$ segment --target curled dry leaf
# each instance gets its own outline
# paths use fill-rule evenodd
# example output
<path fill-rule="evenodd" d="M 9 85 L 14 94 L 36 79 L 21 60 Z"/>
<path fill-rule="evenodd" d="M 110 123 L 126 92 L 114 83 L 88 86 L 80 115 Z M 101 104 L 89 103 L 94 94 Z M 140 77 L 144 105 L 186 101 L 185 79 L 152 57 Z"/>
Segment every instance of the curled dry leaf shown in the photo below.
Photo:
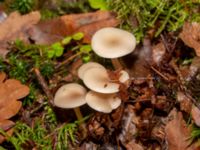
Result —
<path fill-rule="evenodd" d="M 84 37 L 83 42 L 88 43 L 90 42 L 92 36 L 95 32 L 101 28 L 106 27 L 113 27 L 118 25 L 119 23 L 114 14 L 108 11 L 98 11 L 96 12 L 79 14 L 75 14 L 65 15 L 55 19 L 46 21 L 42 21 L 29 30 L 29 34 L 34 41 L 38 44 L 49 44 L 53 43 L 59 39 L 66 36 L 73 34 L 77 32 L 82 32 L 84 33 Z"/>
<path fill-rule="evenodd" d="M 26 42 L 28 41 L 28 34 L 26 33 L 27 31 L 32 25 L 37 23 L 40 19 L 40 13 L 38 12 L 32 12 L 26 15 L 21 16 L 19 13 L 15 12 L 14 12 L 9 15 L 9 16 L 5 21 L 0 24 L 0 55 L 4 57 L 5 57 L 8 52 L 7 48 L 8 46 L 7 42 L 13 41 L 17 39 L 20 39 Z"/>
<path fill-rule="evenodd" d="M 196 22 L 188 23 L 190 22 L 185 22 L 184 27 L 183 25 L 183 29 L 179 36 L 180 36 L 180 37 L 186 45 L 192 48 L 194 48 L 195 51 L 197 56 L 200 56 L 200 40 L 199 42 L 200 36 L 200 24 Z"/>
<path fill-rule="evenodd" d="M 182 113 L 180 112 L 174 111 L 173 114 L 173 119 L 167 123 L 166 128 L 165 126 L 166 139 L 168 143 L 168 149 L 171 150 L 195 150 L 194 145 L 191 145 L 189 140 L 188 140 L 190 136 L 190 132 L 188 127 L 187 127 L 186 123 L 183 119 Z"/>

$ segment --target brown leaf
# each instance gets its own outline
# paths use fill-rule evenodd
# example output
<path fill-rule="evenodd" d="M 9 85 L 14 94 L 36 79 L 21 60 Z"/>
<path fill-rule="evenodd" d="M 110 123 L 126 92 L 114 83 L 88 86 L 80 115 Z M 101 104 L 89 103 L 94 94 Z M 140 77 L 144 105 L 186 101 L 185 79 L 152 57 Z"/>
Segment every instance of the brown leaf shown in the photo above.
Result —
<path fill-rule="evenodd" d="M 190 100 L 183 92 L 179 91 L 177 93 L 177 101 L 180 102 L 180 109 L 183 111 L 187 112 L 189 114 L 190 113 L 192 108 L 192 104 Z"/>
<path fill-rule="evenodd" d="M 0 109 L 0 121 L 3 120 L 8 119 L 16 115 L 20 109 L 22 105 L 22 102 L 14 100 L 13 100 L 11 101 L 10 101 L 9 105 L 7 105 Z"/>
<path fill-rule="evenodd" d="M 12 127 L 11 129 L 9 129 L 6 133 L 8 137 L 12 136 L 12 135 L 14 131 Z M 4 142 L 7 138 L 2 135 L 0 135 L 0 143 Z"/>
<path fill-rule="evenodd" d="M 0 121 L 0 128 L 4 130 L 5 131 L 6 131 L 14 126 L 16 124 L 12 121 L 8 120 L 4 120 Z"/>
<path fill-rule="evenodd" d="M 6 130 L 7 135 L 10 136 L 12 135 L 13 131 L 12 127 L 16 124 L 12 121 L 8 120 L 3 120 L 1 121 L 0 122 L 0 128 L 4 130 L 5 132 Z M 0 133 L 0 143 L 2 143 L 6 138 L 2 135 Z"/>
<path fill-rule="evenodd" d="M 6 76 L 7 75 L 3 72 L 1 72 L 0 75 L 0 83 L 1 83 L 5 80 Z"/>
<path fill-rule="evenodd" d="M 153 46 L 152 47 L 152 56 L 154 63 L 159 64 L 163 58 L 164 55 L 166 51 L 163 43 L 161 42 Z"/>
<path fill-rule="evenodd" d="M 200 110 L 195 106 L 193 106 L 191 112 L 192 117 L 196 125 L 200 127 Z"/>
<path fill-rule="evenodd" d="M 144 150 L 144 148 L 140 145 L 135 142 L 136 141 L 132 141 L 130 142 L 126 145 L 126 149 L 129 150 Z"/>
<path fill-rule="evenodd" d="M 195 22 L 191 23 L 187 22 L 186 21 L 183 27 L 183 29 L 179 36 L 180 36 L 180 37 L 186 45 L 192 48 L 194 48 L 195 51 L 197 56 L 200 56 L 200 40 L 199 42 L 200 36 L 200 24 Z"/>
<path fill-rule="evenodd" d="M 168 144 L 168 146 L 169 150 L 193 150 L 194 148 L 194 146 L 192 145 L 190 145 L 190 141 L 188 140 L 190 136 L 190 132 L 184 120 L 183 119 L 182 113 L 174 111 L 173 115 L 173 119 L 167 123 L 166 127 L 165 128 L 166 137 Z"/>
<path fill-rule="evenodd" d="M 21 16 L 19 13 L 15 12 L 14 12 L 9 15 L 9 16 L 4 22 L 0 24 L 0 55 L 4 57 L 5 57 L 8 51 L 7 49 L 8 45 L 7 42 L 14 41 L 12 40 L 20 39 L 24 41 L 28 41 L 27 31 L 32 25 L 37 23 L 40 19 L 40 13 L 38 12 L 32 12 L 26 15 Z"/>
<path fill-rule="evenodd" d="M 51 20 L 46 21 L 42 21 L 36 25 L 31 29 L 29 33 L 31 37 L 36 43 L 43 44 L 50 44 L 65 36 L 70 35 L 77 32 L 82 32 L 84 33 L 84 37 L 83 42 L 87 42 L 86 43 L 90 42 L 91 38 L 91 37 L 94 33 L 95 32 L 101 28 L 106 27 L 111 27 L 116 26 L 120 23 L 119 22 L 113 14 L 113 13 L 106 11 L 97 11 L 97 12 L 78 14 L 73 14 L 62 16 L 58 18 Z"/>
<path fill-rule="evenodd" d="M 21 84 L 20 81 L 13 79 L 10 79 L 6 80 L 4 84 L 7 86 L 5 87 L 7 91 L 9 94 L 9 99 L 20 99 L 28 95 L 29 93 L 30 92 L 28 87 L 24 85 Z"/>

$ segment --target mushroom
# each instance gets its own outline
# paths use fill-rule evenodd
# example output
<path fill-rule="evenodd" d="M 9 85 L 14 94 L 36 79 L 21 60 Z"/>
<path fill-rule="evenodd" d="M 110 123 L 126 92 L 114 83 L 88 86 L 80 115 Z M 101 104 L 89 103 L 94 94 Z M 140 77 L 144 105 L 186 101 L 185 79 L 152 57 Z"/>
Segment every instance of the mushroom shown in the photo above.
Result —
<path fill-rule="evenodd" d="M 89 62 L 87 63 L 82 65 L 78 70 L 78 75 L 80 79 L 84 79 L 83 78 L 85 71 L 86 71 L 91 68 L 98 68 L 96 67 L 104 68 L 101 64 L 94 62 Z"/>
<path fill-rule="evenodd" d="M 117 69 L 122 68 L 120 63 L 118 59 L 117 58 L 124 56 L 131 53 L 135 48 L 136 44 L 136 39 L 134 35 L 128 32 L 127 31 L 112 27 L 107 27 L 99 30 L 94 34 L 91 41 L 91 45 L 94 52 L 98 55 L 104 58 L 111 58 L 112 60 L 112 62 L 116 70 Z"/>
<path fill-rule="evenodd" d="M 117 83 L 111 82 L 108 74 L 106 69 L 104 68 L 98 67 L 96 68 L 91 68 L 87 70 L 84 72 L 83 81 L 86 86 L 90 89 L 96 92 L 103 93 L 115 93 L 119 91 L 119 84 Z"/>
<path fill-rule="evenodd" d="M 110 113 L 112 110 L 118 108 L 121 103 L 121 99 L 116 96 L 118 95 L 114 94 L 106 94 L 98 93 L 93 91 L 89 91 L 86 96 L 86 98 L 85 98 L 88 105 L 92 108 L 98 111 L 106 113 Z"/>
<path fill-rule="evenodd" d="M 76 83 L 68 83 L 70 84 L 66 84 L 60 87 L 57 91 L 54 98 L 54 103 L 57 107 L 66 108 L 74 108 L 75 113 L 77 117 L 79 120 L 82 119 L 82 116 L 79 108 L 78 107 L 83 105 L 86 104 L 85 97 L 87 92 L 85 88 L 82 86 Z"/>
<path fill-rule="evenodd" d="M 120 82 L 122 83 L 126 83 L 130 78 L 129 74 L 127 74 L 129 73 L 124 70 L 122 70 L 118 73 L 120 74 L 119 79 Z"/>

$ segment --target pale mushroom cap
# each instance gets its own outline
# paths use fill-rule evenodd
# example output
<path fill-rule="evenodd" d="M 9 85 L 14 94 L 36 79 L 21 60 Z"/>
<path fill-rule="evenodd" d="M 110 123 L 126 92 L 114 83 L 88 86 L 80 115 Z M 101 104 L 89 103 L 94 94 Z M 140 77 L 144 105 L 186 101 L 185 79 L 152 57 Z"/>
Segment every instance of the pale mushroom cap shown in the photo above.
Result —
<path fill-rule="evenodd" d="M 124 56 L 132 52 L 135 48 L 136 44 L 136 40 L 134 35 L 128 32 L 127 31 L 112 27 L 107 27 L 99 30 L 94 34 L 91 41 L 91 45 L 94 52 L 98 55 L 105 58 L 116 58 Z"/>
<path fill-rule="evenodd" d="M 116 94 L 106 94 L 98 93 L 93 91 L 89 91 L 86 96 L 86 98 L 85 98 L 88 105 L 92 108 L 98 111 L 106 113 L 110 113 L 112 110 L 118 108 L 121 103 L 121 99 L 116 96 Z"/>
<path fill-rule="evenodd" d="M 73 108 L 78 107 L 86 103 L 85 98 L 86 93 L 87 93 L 86 89 L 82 86 L 76 83 L 69 83 L 71 84 L 67 84 L 60 87 L 57 91 L 54 98 L 54 104 L 59 107 L 64 108 Z"/>
<path fill-rule="evenodd" d="M 120 73 L 119 81 L 122 83 L 124 83 L 130 79 L 130 77 L 128 73 L 129 72 L 127 72 L 123 70 L 122 70 L 118 73 Z"/>
<path fill-rule="evenodd" d="M 90 89 L 97 92 L 102 93 L 115 93 L 119 91 L 119 84 L 111 82 L 108 75 L 107 71 L 103 68 L 92 68 L 87 70 L 86 70 L 84 74 L 83 81 L 86 86 Z"/>
<path fill-rule="evenodd" d="M 78 75 L 80 79 L 84 79 L 83 78 L 85 71 L 91 68 L 94 68 L 99 67 L 104 68 L 101 64 L 94 62 L 89 62 L 87 63 L 82 65 L 78 70 Z"/>

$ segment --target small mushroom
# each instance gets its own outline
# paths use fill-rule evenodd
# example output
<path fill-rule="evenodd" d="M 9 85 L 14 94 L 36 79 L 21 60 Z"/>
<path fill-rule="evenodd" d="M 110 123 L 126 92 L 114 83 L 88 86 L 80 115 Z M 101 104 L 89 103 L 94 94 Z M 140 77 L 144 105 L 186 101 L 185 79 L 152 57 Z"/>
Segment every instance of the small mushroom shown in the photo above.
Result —
<path fill-rule="evenodd" d="M 121 99 L 116 96 L 118 95 L 114 94 L 106 94 L 98 93 L 93 91 L 89 91 L 86 96 L 86 98 L 85 98 L 88 105 L 92 108 L 98 111 L 106 113 L 110 113 L 112 110 L 118 108 L 121 103 Z"/>
<path fill-rule="evenodd" d="M 104 68 L 99 67 L 97 68 L 91 68 L 87 70 L 84 72 L 83 81 L 86 86 L 90 89 L 96 92 L 103 93 L 115 93 L 119 91 L 119 84 L 112 82 L 111 82 L 108 74 L 106 69 Z"/>
<path fill-rule="evenodd" d="M 71 84 L 66 84 L 60 87 L 57 91 L 54 98 L 54 104 L 59 107 L 64 108 L 73 108 L 78 107 L 85 104 L 86 103 L 85 98 L 86 93 L 87 93 L 86 89 L 82 86 L 76 83 L 69 83 Z"/>
<path fill-rule="evenodd" d="M 112 27 L 107 27 L 99 30 L 94 34 L 91 41 L 91 45 L 93 49 L 94 52 L 98 55 L 105 58 L 116 58 L 124 56 L 131 53 L 135 48 L 136 44 L 136 40 L 134 35 L 128 32 L 127 31 Z"/>
<path fill-rule="evenodd" d="M 89 62 L 87 63 L 82 65 L 78 70 L 78 75 L 80 79 L 84 79 L 83 78 L 85 71 L 86 71 L 91 68 L 96 68 L 97 67 L 104 68 L 101 64 L 94 62 Z"/>
<path fill-rule="evenodd" d="M 120 74 L 119 81 L 122 83 L 126 83 L 130 78 L 129 74 L 127 74 L 129 73 L 124 70 L 122 70 L 118 73 Z"/>

